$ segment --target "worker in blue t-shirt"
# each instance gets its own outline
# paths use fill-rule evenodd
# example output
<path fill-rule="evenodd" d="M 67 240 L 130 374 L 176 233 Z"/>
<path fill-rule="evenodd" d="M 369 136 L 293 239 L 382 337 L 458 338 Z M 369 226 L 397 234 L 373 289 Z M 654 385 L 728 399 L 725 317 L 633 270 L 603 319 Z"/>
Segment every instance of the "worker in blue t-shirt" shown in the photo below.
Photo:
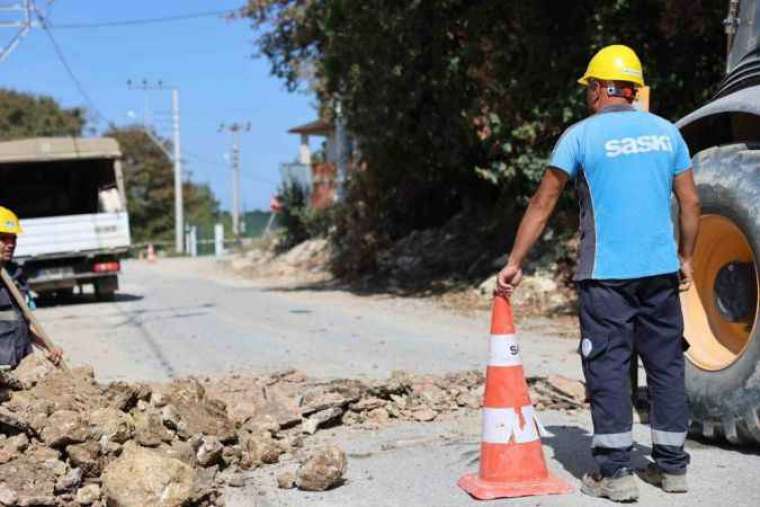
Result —
<path fill-rule="evenodd" d="M 631 468 L 632 418 L 629 371 L 634 349 L 643 359 L 651 401 L 652 455 L 654 462 L 639 473 L 641 478 L 673 493 L 687 491 L 686 470 L 690 458 L 684 449 L 689 420 L 684 375 L 683 322 L 679 300 L 679 271 L 682 289 L 692 282 L 691 262 L 697 235 L 700 210 L 688 149 L 676 126 L 656 115 L 636 110 L 632 105 L 639 87 L 644 85 L 641 63 L 632 49 L 617 44 L 600 50 L 592 59 L 580 83 L 586 86 L 587 104 L 593 115 L 567 129 L 556 145 L 542 181 L 521 222 L 509 260 L 498 276 L 497 292 L 509 296 L 522 279 L 521 265 L 533 244 L 539 238 L 568 179 L 574 179 L 580 204 L 580 252 L 575 280 L 579 291 L 581 336 L 580 353 L 590 401 L 594 431 L 591 451 L 600 470 L 583 477 L 582 492 L 623 502 L 637 499 L 639 490 Z M 677 246 L 671 216 L 671 197 L 674 192 L 679 205 L 679 237 Z"/>

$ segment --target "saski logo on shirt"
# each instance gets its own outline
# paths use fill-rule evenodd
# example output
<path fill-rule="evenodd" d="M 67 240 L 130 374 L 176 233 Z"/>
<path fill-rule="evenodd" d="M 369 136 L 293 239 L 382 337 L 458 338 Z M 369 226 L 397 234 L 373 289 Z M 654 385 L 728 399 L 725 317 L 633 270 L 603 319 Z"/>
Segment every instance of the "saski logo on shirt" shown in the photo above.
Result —
<path fill-rule="evenodd" d="M 662 151 L 673 152 L 673 147 L 670 137 L 666 135 L 645 135 L 634 138 L 630 137 L 609 140 L 604 144 L 607 158 L 614 158 L 623 155 L 630 155 L 644 153 L 652 151 Z"/>

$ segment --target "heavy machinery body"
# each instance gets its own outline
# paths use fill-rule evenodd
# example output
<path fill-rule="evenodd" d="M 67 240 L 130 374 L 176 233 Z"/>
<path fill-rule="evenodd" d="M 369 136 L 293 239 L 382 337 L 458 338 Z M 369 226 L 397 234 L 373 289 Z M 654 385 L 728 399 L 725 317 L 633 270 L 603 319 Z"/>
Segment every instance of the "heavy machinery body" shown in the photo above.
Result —
<path fill-rule="evenodd" d="M 736 22 L 736 33 L 732 40 L 727 63 L 727 74 L 711 102 L 680 120 L 678 124 L 689 144 L 693 154 L 706 148 L 723 144 L 739 142 L 757 142 L 760 138 L 760 3 L 756 0 L 743 0 L 738 12 L 739 16 Z"/>
<path fill-rule="evenodd" d="M 732 0 L 729 4 L 729 14 L 725 22 L 729 43 L 726 75 L 713 99 L 707 104 L 680 120 L 678 124 L 692 152 L 694 171 L 702 205 L 699 234 L 694 260 L 694 284 L 682 297 L 685 325 L 685 337 L 688 342 L 686 379 L 692 421 L 691 432 L 708 437 L 723 437 L 734 443 L 760 443 L 760 321 L 758 269 L 760 258 L 760 0 Z"/>
<path fill-rule="evenodd" d="M 19 216 L 24 232 L 19 236 L 15 259 L 22 267 L 29 280 L 32 290 L 39 293 L 69 293 L 76 287 L 91 284 L 99 298 L 110 299 L 118 288 L 119 259 L 130 249 L 130 234 L 124 184 L 120 163 L 121 153 L 117 142 L 109 138 L 34 138 L 0 143 L 0 203 L 16 212 Z"/>

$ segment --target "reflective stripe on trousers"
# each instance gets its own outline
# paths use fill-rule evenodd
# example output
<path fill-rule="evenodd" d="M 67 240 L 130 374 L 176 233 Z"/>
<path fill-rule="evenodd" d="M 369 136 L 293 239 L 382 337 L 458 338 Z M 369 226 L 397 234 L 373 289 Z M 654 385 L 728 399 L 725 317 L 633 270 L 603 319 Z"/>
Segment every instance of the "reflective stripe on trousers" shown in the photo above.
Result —
<path fill-rule="evenodd" d="M 592 440 L 592 447 L 621 448 L 626 448 L 633 445 L 633 441 L 632 432 L 621 433 L 593 435 Z M 672 432 L 652 429 L 652 444 L 657 445 L 672 446 L 679 447 L 684 445 L 687 436 L 687 432 Z"/>
<path fill-rule="evenodd" d="M 680 447 L 684 445 L 687 436 L 687 432 L 674 432 L 652 429 L 652 441 L 654 445 L 659 445 Z"/>
<path fill-rule="evenodd" d="M 20 319 L 18 312 L 15 309 L 12 308 L 8 309 L 0 310 L 0 321 L 7 321 L 14 322 Z"/>
<path fill-rule="evenodd" d="M 632 431 L 609 434 L 593 434 L 591 447 L 618 448 L 627 448 L 633 445 Z"/>

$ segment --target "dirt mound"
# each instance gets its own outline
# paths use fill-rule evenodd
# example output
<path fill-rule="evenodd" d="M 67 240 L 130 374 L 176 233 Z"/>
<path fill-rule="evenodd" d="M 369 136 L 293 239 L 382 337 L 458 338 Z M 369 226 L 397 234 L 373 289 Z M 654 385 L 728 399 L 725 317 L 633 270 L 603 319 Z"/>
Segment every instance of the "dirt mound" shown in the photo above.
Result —
<path fill-rule="evenodd" d="M 229 262 L 230 268 L 234 271 L 252 276 L 268 278 L 285 278 L 298 277 L 301 282 L 317 282 L 329 280 L 333 277 L 329 272 L 329 262 L 332 255 L 331 244 L 325 239 L 318 238 L 305 241 L 282 253 L 278 253 L 276 247 L 276 241 L 266 245 L 260 245 L 233 258 Z"/>
<path fill-rule="evenodd" d="M 204 443 L 213 438 L 231 445 L 237 444 L 237 436 L 221 402 L 208 399 L 202 386 L 191 379 L 153 388 L 139 384 L 116 383 L 104 386 L 96 383 L 91 368 L 76 368 L 66 371 L 52 369 L 39 355 L 26 358 L 16 371 L 3 377 L 5 400 L 0 409 L 0 505 L 155 505 L 168 506 L 221 504 L 220 482 L 215 480 L 224 463 L 209 461 Z"/>
<path fill-rule="evenodd" d="M 102 385 L 95 382 L 91 368 L 76 368 L 66 371 L 53 369 L 39 356 L 33 355 L 25 359 L 16 371 L 0 377 L 3 401 L 0 405 L 0 505 L 13 506 L 37 505 L 154 506 L 170 507 L 223 505 L 222 488 L 226 485 L 241 485 L 240 470 L 277 462 L 282 454 L 294 451 L 302 442 L 280 432 L 277 405 L 264 404 L 241 424 L 230 418 L 225 403 L 208 396 L 203 384 L 192 378 L 159 385 L 117 383 Z M 322 467 L 327 475 L 322 483 L 337 484 L 336 467 Z M 311 472 L 307 487 L 320 480 Z M 293 421 L 282 415 L 279 420 L 292 425 Z M 340 476 L 346 467 L 339 468 Z"/>

